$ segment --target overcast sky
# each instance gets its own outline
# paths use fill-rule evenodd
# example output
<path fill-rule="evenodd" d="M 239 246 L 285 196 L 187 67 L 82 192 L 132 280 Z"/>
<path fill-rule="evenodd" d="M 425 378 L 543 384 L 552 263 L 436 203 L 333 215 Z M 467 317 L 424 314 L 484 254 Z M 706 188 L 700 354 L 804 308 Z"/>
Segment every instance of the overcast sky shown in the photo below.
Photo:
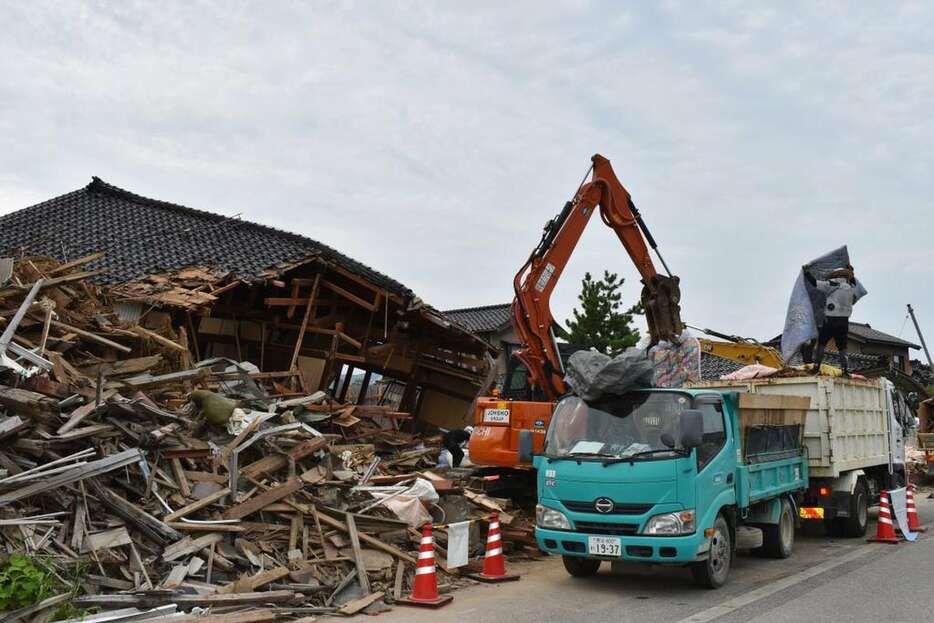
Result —
<path fill-rule="evenodd" d="M 934 213 L 934 3 L 722 3 L 516 2 L 196 2 L 1 2 L 4 30 L 0 37 L 0 214 L 85 186 L 92 175 L 140 194 L 291 230 L 327 243 L 405 283 L 431 304 L 442 309 L 510 301 L 512 276 L 539 238 L 542 226 L 570 198 L 596 151 L 610 158 L 683 284 L 683 316 L 690 323 L 763 339 L 779 333 L 796 273 L 804 262 L 844 243 L 869 293 L 852 318 L 913 340 L 904 305 L 910 301 L 934 341 Z M 553 308 L 558 319 L 569 316 L 584 272 L 610 269 L 625 277 L 630 302 L 638 296 L 638 275 L 613 234 L 594 218 L 556 292 Z"/>

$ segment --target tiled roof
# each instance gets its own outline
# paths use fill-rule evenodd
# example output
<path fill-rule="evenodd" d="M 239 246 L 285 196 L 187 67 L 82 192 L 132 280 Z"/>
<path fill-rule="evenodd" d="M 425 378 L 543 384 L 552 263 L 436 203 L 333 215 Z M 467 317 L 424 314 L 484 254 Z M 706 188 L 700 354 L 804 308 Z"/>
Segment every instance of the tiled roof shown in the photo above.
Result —
<path fill-rule="evenodd" d="M 256 278 L 265 271 L 285 263 L 295 262 L 317 255 L 397 294 L 409 294 L 408 289 L 400 283 L 312 239 L 258 224 L 140 196 L 113 186 L 95 177 L 86 187 L 0 217 L 0 255 L 49 255 L 65 261 L 104 250 L 106 256 L 88 267 L 106 269 L 96 280 L 101 283 L 120 283 L 137 279 L 143 276 L 198 265 L 208 265 L 245 279 Z"/>
<path fill-rule="evenodd" d="M 450 319 L 473 333 L 486 333 L 498 331 L 507 327 L 510 322 L 510 304 L 493 305 L 456 309 L 442 312 Z"/>
<path fill-rule="evenodd" d="M 717 380 L 723 375 L 728 374 L 742 368 L 743 364 L 702 352 L 701 367 L 701 380 Z M 881 355 L 850 353 L 848 357 L 849 371 L 854 372 L 859 372 L 889 367 L 887 362 Z M 841 367 L 841 358 L 837 352 L 828 350 L 824 356 L 823 363 L 837 367 Z M 790 366 L 800 366 L 803 362 L 800 353 L 791 359 Z"/>
<path fill-rule="evenodd" d="M 859 323 L 850 321 L 849 326 L 848 338 L 863 343 L 869 342 L 876 343 L 881 343 L 917 349 L 922 348 L 918 345 L 913 343 L 872 328 L 868 323 Z M 783 335 L 781 333 L 767 342 L 768 345 L 779 346 Z"/>
<path fill-rule="evenodd" d="M 883 343 L 912 348 L 916 349 L 920 349 L 919 345 L 913 343 L 872 328 L 868 323 L 856 323 L 851 321 L 849 325 L 849 337 L 860 342 L 870 342 Z"/>
<path fill-rule="evenodd" d="M 702 352 L 701 355 L 701 380 L 719 380 L 721 376 L 731 373 L 745 366 L 744 365 L 728 359 Z"/>

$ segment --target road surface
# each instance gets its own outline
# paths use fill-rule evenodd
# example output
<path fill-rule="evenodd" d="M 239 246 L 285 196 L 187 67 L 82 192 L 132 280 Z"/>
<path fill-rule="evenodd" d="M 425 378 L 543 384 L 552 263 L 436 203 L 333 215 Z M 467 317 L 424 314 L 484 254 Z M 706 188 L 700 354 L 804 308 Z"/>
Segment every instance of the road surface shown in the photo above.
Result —
<path fill-rule="evenodd" d="M 772 623 L 799 621 L 874 621 L 915 622 L 927 620 L 934 587 L 934 533 L 924 534 L 918 542 L 895 545 L 869 544 L 863 540 L 841 539 L 804 535 L 798 531 L 793 557 L 785 560 L 760 559 L 744 554 L 737 556 L 727 587 L 714 591 L 695 588 L 686 569 L 632 565 L 612 572 L 605 563 L 597 577 L 577 580 L 566 574 L 559 558 L 550 557 L 537 562 L 509 566 L 523 575 L 518 583 L 473 586 L 456 591 L 453 603 L 438 611 L 427 611 L 399 606 L 377 618 L 382 623 L 501 623 L 602 622 L 733 623 L 745 622 Z M 934 502 L 922 494 L 917 501 L 922 522 L 934 526 Z M 875 522 L 870 523 L 869 531 L 875 534 Z"/>

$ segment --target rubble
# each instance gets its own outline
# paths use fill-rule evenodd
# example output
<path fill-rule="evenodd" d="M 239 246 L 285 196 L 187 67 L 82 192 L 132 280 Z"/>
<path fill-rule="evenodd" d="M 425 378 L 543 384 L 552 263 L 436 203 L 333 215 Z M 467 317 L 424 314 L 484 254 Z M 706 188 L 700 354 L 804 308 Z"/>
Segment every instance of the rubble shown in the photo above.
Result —
<path fill-rule="evenodd" d="M 506 501 L 487 496 L 468 470 L 434 471 L 441 438 L 402 429 L 411 416 L 390 405 L 347 404 L 325 391 L 306 391 L 249 363 L 220 358 L 197 361 L 185 330 L 155 331 L 121 316 L 114 305 L 132 289 L 109 290 L 88 281 L 95 271 L 82 270 L 96 255 L 63 264 L 42 256 L 17 260 L 0 290 L 0 327 L 7 327 L 10 347 L 0 371 L 0 533 L 5 548 L 0 563 L 15 553 L 39 559 L 60 581 L 50 598 L 6 615 L 2 620 L 46 620 L 65 601 L 78 610 L 97 608 L 86 620 L 232 621 L 246 623 L 333 613 L 345 615 L 383 610 L 411 587 L 420 535 L 414 528 L 427 518 L 435 523 L 439 561 L 444 561 L 445 524 L 500 513 L 506 548 L 535 550 L 531 524 Z M 448 591 L 469 580 L 439 564 Z M 178 298 L 182 294 L 167 282 L 157 296 Z M 482 554 L 483 542 L 474 538 L 475 554 Z"/>

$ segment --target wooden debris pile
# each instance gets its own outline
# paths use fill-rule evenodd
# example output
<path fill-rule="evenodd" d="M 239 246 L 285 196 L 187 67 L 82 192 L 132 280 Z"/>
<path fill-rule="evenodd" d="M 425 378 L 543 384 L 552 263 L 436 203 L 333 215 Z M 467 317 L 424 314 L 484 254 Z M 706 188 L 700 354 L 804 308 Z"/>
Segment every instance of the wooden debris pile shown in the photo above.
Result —
<path fill-rule="evenodd" d="M 439 452 L 439 438 L 423 438 L 401 430 L 409 415 L 381 406 L 340 404 L 322 391 L 307 396 L 281 392 L 277 383 L 249 364 L 220 359 L 193 363 L 184 328 L 147 329 L 115 312 L 110 293 L 87 282 L 92 256 L 63 265 L 44 257 L 18 260 L 7 283 L 0 284 L 0 329 L 25 309 L 10 341 L 48 363 L 47 367 L 17 358 L 15 349 L 4 353 L 23 366 L 0 366 L 0 565 L 11 554 L 25 554 L 43 562 L 59 580 L 57 594 L 0 620 L 48 620 L 54 608 L 67 601 L 76 609 L 96 608 L 103 620 L 230 621 L 244 623 L 300 618 L 326 613 L 378 612 L 410 589 L 420 534 L 414 528 L 424 518 L 440 524 L 502 512 L 507 546 L 533 543 L 530 523 L 509 513 L 508 503 L 465 488 L 469 481 L 433 471 Z M 442 588 L 465 582 L 439 565 Z M 443 526 L 435 533 L 441 562 L 446 541 Z M 23 307 L 29 292 L 37 288 L 36 301 Z M 477 549 L 484 549 L 478 525 Z"/>

